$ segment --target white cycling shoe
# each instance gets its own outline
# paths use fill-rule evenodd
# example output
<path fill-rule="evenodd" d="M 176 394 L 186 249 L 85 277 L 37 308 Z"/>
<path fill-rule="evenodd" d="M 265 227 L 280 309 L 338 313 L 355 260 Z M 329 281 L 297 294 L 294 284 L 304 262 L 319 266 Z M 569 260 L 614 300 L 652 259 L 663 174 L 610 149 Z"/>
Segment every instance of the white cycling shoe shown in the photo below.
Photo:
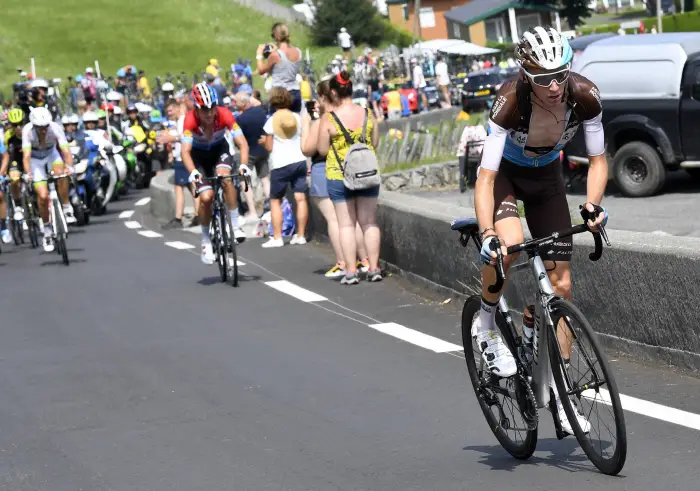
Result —
<path fill-rule="evenodd" d="M 244 231 L 238 227 L 234 227 L 233 230 L 233 234 L 234 238 L 238 244 L 239 244 L 245 241 L 247 237 Z"/>
<path fill-rule="evenodd" d="M 201 245 L 201 260 L 203 264 L 210 265 L 214 263 L 216 259 L 211 242 L 203 242 Z"/>
<path fill-rule="evenodd" d="M 556 405 L 562 429 L 562 431 L 570 435 L 574 435 L 574 431 L 562 404 L 561 400 L 557 398 L 556 401 Z M 580 411 L 577 405 L 572 402 L 574 408 L 578 424 L 581 428 L 584 434 L 590 433 L 590 423 Z"/>
<path fill-rule="evenodd" d="M 69 205 L 64 205 L 63 209 L 67 225 L 68 224 L 73 224 L 77 223 L 77 220 L 74 215 L 74 211 L 72 205 L 68 204 Z"/>
<path fill-rule="evenodd" d="M 13 240 L 12 234 L 11 234 L 10 230 L 6 229 L 4 229 L 0 234 L 2 241 L 4 244 L 8 244 L 12 242 Z"/>
<path fill-rule="evenodd" d="M 43 238 L 43 248 L 45 252 L 53 252 L 55 247 L 54 245 L 54 241 L 52 235 L 44 235 Z"/>
<path fill-rule="evenodd" d="M 499 330 L 495 326 L 491 329 L 483 329 L 481 325 L 481 320 L 478 316 L 473 323 L 471 330 L 472 338 L 475 339 L 482 354 L 482 358 L 486 367 L 490 370 L 492 374 L 505 378 L 514 375 L 517 371 L 517 366 L 514 357 L 503 340 Z"/>
<path fill-rule="evenodd" d="M 23 209 L 19 207 L 16 207 L 14 212 L 14 216 L 13 217 L 15 221 L 20 221 L 24 220 L 24 216 Z"/>

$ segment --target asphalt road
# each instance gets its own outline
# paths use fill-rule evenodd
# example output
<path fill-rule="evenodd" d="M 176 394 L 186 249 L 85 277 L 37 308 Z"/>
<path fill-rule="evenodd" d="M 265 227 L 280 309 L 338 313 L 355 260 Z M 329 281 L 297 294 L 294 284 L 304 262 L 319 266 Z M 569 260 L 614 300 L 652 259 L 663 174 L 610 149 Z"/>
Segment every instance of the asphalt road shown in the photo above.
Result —
<path fill-rule="evenodd" d="M 612 229 L 675 235 L 700 237 L 700 214 L 698 210 L 700 183 L 692 179 L 683 171 L 677 171 L 669 174 L 664 190 L 659 195 L 642 198 L 624 198 L 617 190 L 612 182 L 609 184 L 603 203 L 610 215 L 608 227 Z M 448 189 L 424 189 L 407 191 L 408 193 L 427 198 L 473 208 L 473 191 L 469 190 L 461 195 L 456 187 Z M 585 187 L 577 182 L 572 193 L 568 193 L 568 201 L 573 214 L 578 216 L 578 206 L 586 201 Z"/>
<path fill-rule="evenodd" d="M 461 346 L 458 305 L 442 305 L 425 292 L 411 291 L 395 276 L 381 283 L 344 287 L 321 276 L 332 261 L 327 247 L 311 244 L 264 251 L 254 239 L 239 247 L 246 276 L 237 290 L 218 282 L 216 266 L 204 267 L 197 256 L 198 236 L 185 231 L 163 233 L 133 202 L 116 203 L 111 213 L 69 236 L 70 267 L 60 265 L 57 254 L 7 246 L 0 257 L 1 291 L 0 396 L 0 490 L 46 491 L 107 490 L 205 491 L 228 490 L 520 490 L 697 490 L 700 424 L 693 430 L 700 413 L 700 381 L 667 368 L 641 366 L 613 355 L 618 384 L 625 395 L 664 405 L 651 417 L 627 411 L 628 459 L 621 476 L 610 478 L 595 471 L 572 437 L 556 441 L 548 413 L 542 411 L 538 450 L 528 462 L 515 461 L 501 449 L 485 423 L 474 396 L 460 351 L 427 349 L 418 332 Z M 409 343 L 370 326 L 394 322 L 412 330 Z M 678 424 L 667 423 L 670 407 L 688 411 Z"/>

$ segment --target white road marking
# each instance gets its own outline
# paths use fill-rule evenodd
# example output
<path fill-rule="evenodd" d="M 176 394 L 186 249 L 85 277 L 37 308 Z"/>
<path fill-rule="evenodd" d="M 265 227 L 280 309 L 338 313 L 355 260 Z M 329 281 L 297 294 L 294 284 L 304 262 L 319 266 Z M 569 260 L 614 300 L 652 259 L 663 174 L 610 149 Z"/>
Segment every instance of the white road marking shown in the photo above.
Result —
<path fill-rule="evenodd" d="M 119 214 L 119 218 L 122 219 L 127 219 L 131 217 L 134 213 L 134 211 L 132 210 L 125 210 Z"/>
<path fill-rule="evenodd" d="M 697 430 L 700 430 L 700 415 L 669 407 L 622 394 L 620 394 L 620 400 L 624 410 L 667 422 Z M 608 391 L 601 388 L 596 401 L 611 405 L 610 397 Z M 584 390 L 582 395 L 591 400 L 596 399 L 596 392 L 592 389 Z"/>
<path fill-rule="evenodd" d="M 407 342 L 438 353 L 442 353 L 456 351 L 462 351 L 462 346 L 456 345 L 427 334 L 411 329 L 396 323 L 392 323 L 371 324 L 369 327 Z"/>
<path fill-rule="evenodd" d="M 327 298 L 305 289 L 286 280 L 281 280 L 279 281 L 271 281 L 265 282 L 265 284 L 279 291 L 305 302 L 311 302 L 326 301 Z"/>
<path fill-rule="evenodd" d="M 148 238 L 155 238 L 162 237 L 162 234 L 160 234 L 150 230 L 146 230 L 144 231 L 139 231 L 138 234 Z"/>
<path fill-rule="evenodd" d="M 172 242 L 165 242 L 165 245 L 179 250 L 180 250 L 192 249 L 196 247 L 190 244 L 178 241 L 174 241 Z"/>
<path fill-rule="evenodd" d="M 148 204 L 151 200 L 151 198 L 149 197 L 144 197 L 136 202 L 134 205 L 137 206 L 142 206 Z"/>
<path fill-rule="evenodd" d="M 126 227 L 130 229 L 136 229 L 141 228 L 141 224 L 137 221 L 126 221 L 128 222 L 124 222 Z"/>

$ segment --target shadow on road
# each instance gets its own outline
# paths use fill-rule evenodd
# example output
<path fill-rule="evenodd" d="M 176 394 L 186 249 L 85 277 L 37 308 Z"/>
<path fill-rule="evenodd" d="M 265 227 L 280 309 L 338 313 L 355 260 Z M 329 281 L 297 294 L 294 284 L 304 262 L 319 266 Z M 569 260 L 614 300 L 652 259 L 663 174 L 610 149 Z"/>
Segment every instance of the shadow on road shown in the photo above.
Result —
<path fill-rule="evenodd" d="M 57 265 L 64 266 L 62 260 L 60 258 L 54 261 L 45 261 L 41 263 L 40 262 L 40 266 L 53 266 Z M 84 263 L 88 261 L 85 259 L 75 259 L 69 258 L 70 262 L 70 264 L 75 264 Z"/>
<path fill-rule="evenodd" d="M 509 454 L 499 445 L 488 446 L 484 445 L 467 446 L 462 449 L 482 454 L 479 457 L 479 463 L 489 466 L 491 470 L 508 471 L 515 471 L 519 466 L 536 465 L 543 465 L 557 468 L 571 473 L 582 471 L 598 472 L 581 449 L 574 437 L 568 437 L 560 441 L 555 438 L 540 439 L 537 443 L 537 452 L 550 452 L 551 457 L 540 457 L 534 456 L 526 460 L 517 460 Z"/>
<path fill-rule="evenodd" d="M 208 277 L 202 279 L 197 282 L 201 285 L 208 286 L 218 284 L 222 284 L 220 276 L 214 276 Z M 255 275 L 242 274 L 239 270 L 239 282 L 244 282 L 259 281 L 261 278 L 261 276 Z"/>

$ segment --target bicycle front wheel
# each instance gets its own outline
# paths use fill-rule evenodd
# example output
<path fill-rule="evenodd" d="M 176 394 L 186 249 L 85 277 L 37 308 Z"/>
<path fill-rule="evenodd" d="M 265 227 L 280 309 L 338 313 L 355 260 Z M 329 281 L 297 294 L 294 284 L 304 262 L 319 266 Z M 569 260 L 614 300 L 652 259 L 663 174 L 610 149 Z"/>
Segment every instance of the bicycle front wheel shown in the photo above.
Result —
<path fill-rule="evenodd" d="M 519 401 L 528 400 L 525 393 L 528 389 L 518 375 L 505 379 L 493 376 L 483 364 L 480 350 L 471 333 L 472 324 L 481 309 L 481 297 L 476 295 L 466 300 L 462 315 L 462 330 L 465 359 L 470 377 L 477 399 L 491 431 L 505 450 L 514 457 L 522 460 L 527 459 L 534 453 L 537 442 L 537 426 L 527 425 L 528 418 L 523 415 Z M 505 322 L 500 310 L 496 315 L 499 327 L 505 326 Z"/>
<path fill-rule="evenodd" d="M 224 207 L 224 222 L 226 225 L 226 232 L 224 243 L 224 249 L 226 253 L 226 267 L 227 265 L 229 283 L 234 287 L 237 287 L 239 283 L 238 272 L 238 268 L 236 246 L 236 240 L 231 221 L 230 214 L 228 211 L 228 207 Z"/>
<path fill-rule="evenodd" d="M 594 465 L 603 473 L 609 475 L 617 475 L 624 467 L 627 450 L 626 428 L 623 411 L 615 379 L 606 357 L 594 332 L 587 320 L 578 308 L 564 299 L 558 299 L 551 304 L 552 325 L 558 326 L 557 335 L 552 337 L 549 347 L 554 380 L 566 415 L 583 450 Z M 585 420 L 588 428 L 582 428 L 581 415 Z"/>
<path fill-rule="evenodd" d="M 217 265 L 219 269 L 221 281 L 226 283 L 227 279 L 226 259 L 222 244 L 225 243 L 223 222 L 221 218 L 221 212 L 217 210 L 214 215 L 212 225 L 213 223 L 213 228 L 211 237 L 213 250 L 216 256 Z"/>

